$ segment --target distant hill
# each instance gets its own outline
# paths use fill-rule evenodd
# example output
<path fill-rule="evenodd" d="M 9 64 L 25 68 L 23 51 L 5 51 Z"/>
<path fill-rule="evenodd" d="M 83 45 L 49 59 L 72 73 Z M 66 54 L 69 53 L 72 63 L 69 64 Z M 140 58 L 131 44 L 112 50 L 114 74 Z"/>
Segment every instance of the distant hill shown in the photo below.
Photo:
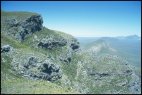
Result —
<path fill-rule="evenodd" d="M 141 40 L 141 36 L 140 38 L 138 35 L 131 35 L 127 36 L 119 36 L 115 38 L 122 39 L 129 39 L 132 40 L 130 39 L 135 40 L 133 39 L 137 40 Z"/>
<path fill-rule="evenodd" d="M 121 40 L 120 37 L 104 37 L 100 38 L 96 39 L 98 40 L 94 39 L 94 42 L 92 42 L 86 45 L 87 46 L 83 49 L 90 49 L 99 47 L 103 49 L 100 49 L 100 51 L 104 51 L 105 53 L 105 51 L 111 54 L 114 53 L 112 54 L 116 54 L 122 57 L 127 59 L 132 64 L 139 67 L 141 63 L 140 61 L 141 53 L 140 55 L 141 47 L 141 41 L 137 39 L 139 39 L 139 37 L 137 36 L 129 36 L 127 37 L 123 37 L 123 40 L 121 36 Z"/>
<path fill-rule="evenodd" d="M 131 36 L 126 36 L 127 39 L 140 39 L 140 37 L 136 35 L 129 35 Z"/>

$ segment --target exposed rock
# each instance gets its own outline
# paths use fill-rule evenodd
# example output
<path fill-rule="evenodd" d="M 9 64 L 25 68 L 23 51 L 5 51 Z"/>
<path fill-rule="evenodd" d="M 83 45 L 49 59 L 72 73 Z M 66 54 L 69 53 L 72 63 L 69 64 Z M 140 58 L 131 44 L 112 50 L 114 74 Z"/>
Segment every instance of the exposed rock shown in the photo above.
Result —
<path fill-rule="evenodd" d="M 71 62 L 71 58 L 69 58 L 71 57 L 67 58 L 68 62 Z"/>
<path fill-rule="evenodd" d="M 108 73 L 99 73 L 95 72 L 97 73 L 93 72 L 95 73 L 91 73 L 88 75 L 95 76 L 95 79 L 101 79 L 103 77 L 107 77 L 112 75 Z"/>
<path fill-rule="evenodd" d="M 46 38 L 48 39 L 45 38 L 43 39 L 42 39 L 40 43 L 39 42 L 38 47 L 46 48 L 47 49 L 51 49 L 64 46 L 68 43 L 67 42 L 65 39 L 58 39 L 48 38 L 50 39 Z"/>
<path fill-rule="evenodd" d="M 127 81 L 129 80 L 125 79 L 123 81 L 119 81 L 119 82 L 115 84 L 118 86 L 122 86 L 120 87 L 125 86 L 127 86 L 125 85 L 129 82 Z"/>
<path fill-rule="evenodd" d="M 29 63 L 28 61 L 29 65 L 35 65 L 33 64 L 37 63 L 37 58 L 33 57 L 30 57 L 29 59 Z"/>
<path fill-rule="evenodd" d="M 58 65 L 47 63 L 45 63 L 41 65 L 38 69 L 40 69 L 40 72 L 42 76 L 37 76 L 39 77 L 43 77 L 43 79 L 51 81 L 54 81 L 62 77 L 60 67 Z"/>
<path fill-rule="evenodd" d="M 28 18 L 23 21 L 19 21 L 18 23 L 17 19 L 13 18 L 14 19 L 9 19 L 7 20 L 6 18 L 5 23 L 6 25 L 4 26 L 7 26 L 8 29 L 4 32 L 7 32 L 8 35 L 12 36 L 17 39 L 21 41 L 23 41 L 27 35 L 28 36 L 30 34 L 35 33 L 33 32 L 40 31 L 42 29 L 42 25 L 43 21 L 41 16 L 39 15 L 34 15 Z"/>
<path fill-rule="evenodd" d="M 74 51 L 78 51 L 79 47 L 79 41 L 78 43 L 77 39 L 72 40 L 72 43 L 70 45 L 71 49 Z"/>
<path fill-rule="evenodd" d="M 74 50 L 79 48 L 79 45 L 78 45 L 74 43 L 72 43 L 71 46 L 72 49 Z"/>
<path fill-rule="evenodd" d="M 16 65 L 13 65 L 15 70 L 16 71 L 20 74 L 25 77 L 27 77 L 31 79 L 42 79 L 50 81 L 55 81 L 61 78 L 62 77 L 62 73 L 60 67 L 58 65 L 54 64 L 53 63 L 50 59 L 45 60 L 43 61 L 39 61 L 39 59 L 33 56 L 29 57 L 27 61 L 24 63 L 23 64 L 18 62 Z"/>
<path fill-rule="evenodd" d="M 1 51 L 2 53 L 7 52 L 9 52 L 11 48 L 11 46 L 9 45 L 5 45 L 1 47 Z"/>
<path fill-rule="evenodd" d="M 126 76 L 132 75 L 133 71 L 131 70 L 125 70 L 127 71 L 123 72 Z"/>
<path fill-rule="evenodd" d="M 27 34 L 31 34 L 37 31 L 40 31 L 42 29 L 42 25 L 43 21 L 41 16 L 39 15 L 34 15 L 32 16 L 26 20 L 22 22 L 19 22 L 18 24 L 19 28 L 18 28 L 20 33 L 18 34 L 22 37 L 20 38 L 17 39 L 23 40 L 24 40 L 24 39 Z"/>
<path fill-rule="evenodd" d="M 17 23 L 18 24 L 16 19 L 10 19 L 12 20 L 8 20 L 4 21 L 11 27 L 15 27 L 13 26 L 17 27 Z"/>
<path fill-rule="evenodd" d="M 30 57 L 28 62 L 26 63 L 28 64 L 24 64 L 24 67 L 28 69 L 29 68 L 36 66 L 37 62 L 37 58 L 35 57 Z"/>
<path fill-rule="evenodd" d="M 70 63 L 71 61 L 71 57 L 62 58 L 64 57 L 60 58 L 60 61 L 65 61 L 63 62 Z"/>
<path fill-rule="evenodd" d="M 65 54 L 61 54 L 59 58 L 61 62 L 62 61 L 68 63 L 70 63 L 72 59 L 72 52 L 73 51 L 69 50 L 68 51 L 67 50 Z"/>

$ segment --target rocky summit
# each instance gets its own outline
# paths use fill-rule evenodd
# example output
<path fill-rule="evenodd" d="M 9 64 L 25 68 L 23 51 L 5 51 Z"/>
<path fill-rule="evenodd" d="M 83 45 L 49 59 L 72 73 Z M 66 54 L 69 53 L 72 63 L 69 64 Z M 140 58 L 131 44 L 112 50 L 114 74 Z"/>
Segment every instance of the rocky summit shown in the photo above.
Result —
<path fill-rule="evenodd" d="M 21 41 L 22 41 L 26 38 L 25 37 L 33 33 L 41 30 L 42 29 L 42 25 L 43 21 L 41 16 L 39 15 L 33 15 L 31 16 L 26 18 L 22 20 L 18 19 L 18 15 L 16 18 L 16 16 L 12 18 L 7 18 L 4 16 L 2 16 L 2 24 L 7 27 L 1 29 L 3 30 L 0 31 L 4 31 L 11 36 L 12 36 L 17 39 Z M 7 14 L 8 15 L 6 12 L 5 15 Z M 6 32 L 5 30 L 6 28 Z"/>
<path fill-rule="evenodd" d="M 1 93 L 8 94 L 16 94 L 14 93 L 24 94 L 28 93 L 33 94 L 38 93 L 42 94 L 55 93 L 66 93 L 99 94 L 106 94 L 104 93 L 113 94 L 138 94 L 141 92 L 140 85 L 141 84 L 140 77 L 137 70 L 132 66 L 128 62 L 128 61 L 120 57 L 116 54 L 114 49 L 110 46 L 104 42 L 100 41 L 101 42 L 95 44 L 90 48 L 86 50 L 82 50 L 79 41 L 74 37 L 68 34 L 58 31 L 49 29 L 43 26 L 43 19 L 41 15 L 36 13 L 26 12 L 9 12 L 1 11 L 1 82 Z"/>

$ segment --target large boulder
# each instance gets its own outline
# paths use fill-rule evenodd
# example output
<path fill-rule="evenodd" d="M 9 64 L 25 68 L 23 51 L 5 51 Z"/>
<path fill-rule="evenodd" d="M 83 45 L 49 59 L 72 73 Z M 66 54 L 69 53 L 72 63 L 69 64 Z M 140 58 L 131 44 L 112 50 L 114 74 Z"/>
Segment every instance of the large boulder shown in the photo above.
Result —
<path fill-rule="evenodd" d="M 72 43 L 71 46 L 72 49 L 75 50 L 79 48 L 79 45 L 74 43 Z"/>
<path fill-rule="evenodd" d="M 42 29 L 42 25 L 43 21 L 41 16 L 39 15 L 34 15 L 24 21 L 23 22 L 19 22 L 17 25 L 19 33 L 20 34 L 15 37 L 20 40 L 24 40 L 26 35 L 29 34 L 31 34 L 37 31 L 40 31 Z"/>
<path fill-rule="evenodd" d="M 78 43 L 77 39 L 75 39 L 71 42 L 70 46 L 73 51 L 78 51 L 80 46 L 79 45 L 79 41 Z"/>

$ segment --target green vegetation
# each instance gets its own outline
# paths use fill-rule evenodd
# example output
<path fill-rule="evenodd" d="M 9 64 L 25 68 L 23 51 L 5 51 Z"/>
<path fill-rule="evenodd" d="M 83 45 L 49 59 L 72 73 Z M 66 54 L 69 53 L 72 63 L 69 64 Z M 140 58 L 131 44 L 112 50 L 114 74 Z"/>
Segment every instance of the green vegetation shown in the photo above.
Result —
<path fill-rule="evenodd" d="M 13 71 L 12 70 L 11 65 L 11 61 L 12 59 L 6 55 L 4 53 L 2 56 L 2 60 L 5 60 L 5 62 L 1 62 L 1 72 L 2 70 L 1 75 L 2 75 L 1 80 L 2 90 L 1 90 L 3 94 L 5 93 L 14 94 L 18 93 L 23 94 L 39 94 L 37 93 L 42 94 L 61 93 L 78 93 L 77 91 L 73 90 L 70 89 L 70 91 L 67 87 L 63 87 L 59 85 L 57 84 L 59 83 L 52 83 L 47 81 L 41 80 L 31 80 L 21 77 L 23 76 L 18 75 Z M 36 49 L 33 49 L 29 47 L 25 44 L 24 43 L 22 44 L 19 42 L 2 35 L 1 34 L 1 39 L 3 43 L 1 44 L 8 44 L 15 48 L 19 49 L 21 51 L 17 56 L 17 57 L 23 54 L 30 53 L 34 53 L 36 55 L 44 56 L 40 51 L 36 51 Z M 69 69 L 73 68 L 71 67 L 71 66 L 67 68 Z M 70 73 L 72 73 L 71 71 Z"/>

